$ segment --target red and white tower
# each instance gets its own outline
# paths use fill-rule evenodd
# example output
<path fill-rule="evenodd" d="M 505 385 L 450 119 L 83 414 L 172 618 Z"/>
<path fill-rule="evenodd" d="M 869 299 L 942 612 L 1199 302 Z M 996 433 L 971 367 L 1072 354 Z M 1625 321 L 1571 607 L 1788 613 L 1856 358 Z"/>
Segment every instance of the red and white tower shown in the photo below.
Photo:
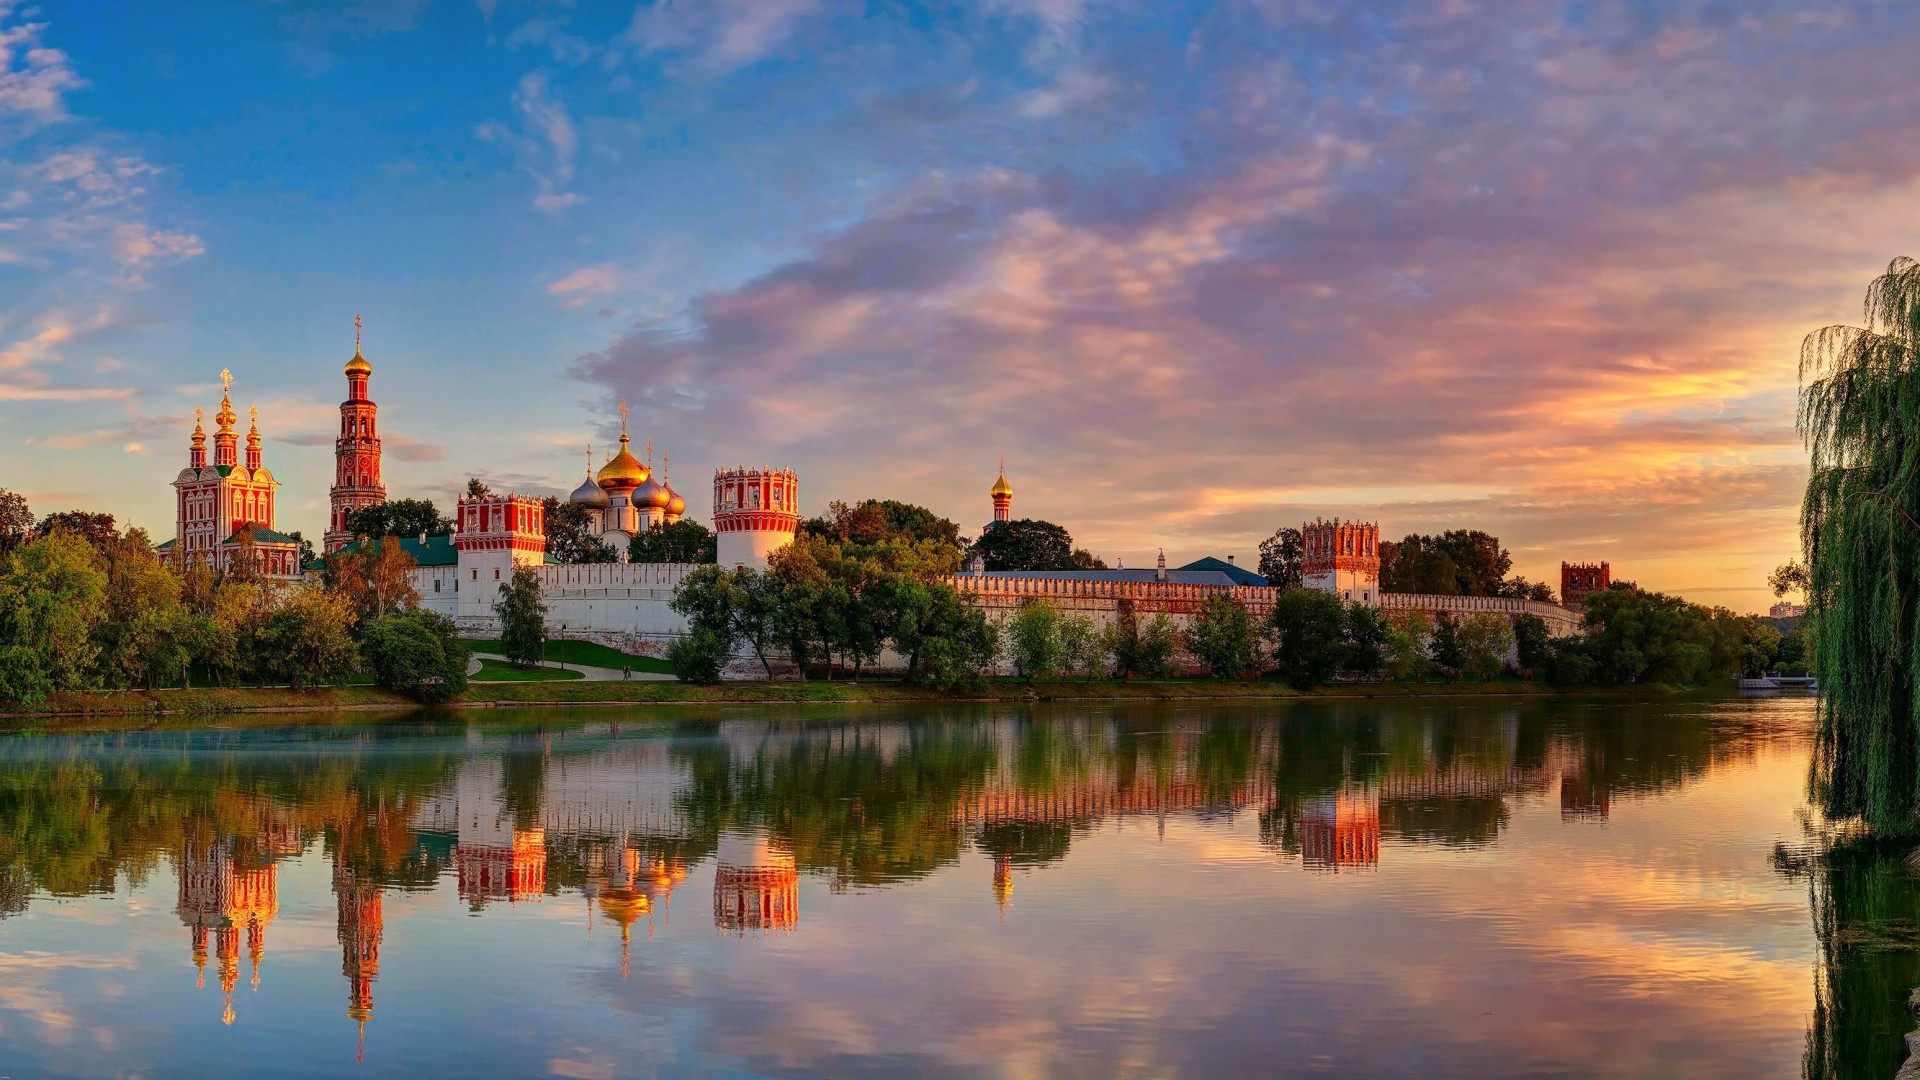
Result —
<path fill-rule="evenodd" d="M 1379 604 L 1379 525 L 1369 522 L 1345 522 L 1335 519 L 1331 521 L 1316 520 L 1303 526 L 1302 576 L 1305 587 L 1326 590 L 1352 603 Z"/>
<path fill-rule="evenodd" d="M 331 554 L 354 539 L 347 520 L 355 511 L 384 502 L 387 496 L 381 477 L 381 445 L 377 434 L 376 405 L 367 394 L 372 365 L 362 355 L 360 339 L 361 323 L 357 314 L 355 352 L 343 369 L 348 383 L 348 397 L 341 405 L 341 426 L 336 442 L 336 478 L 330 493 L 330 519 L 324 538 L 324 551 Z"/>
<path fill-rule="evenodd" d="M 716 471 L 714 481 L 714 527 L 717 534 L 717 562 L 724 567 L 752 566 L 764 570 L 771 554 L 794 540 L 799 522 L 796 473 L 783 469 L 741 467 Z"/>
<path fill-rule="evenodd" d="M 545 562 L 544 506 L 540 499 L 491 492 L 475 497 L 461 497 L 456 508 L 457 531 L 453 539 L 461 578 L 459 614 L 468 618 L 493 619 L 493 606 L 517 566 L 538 566 Z"/>

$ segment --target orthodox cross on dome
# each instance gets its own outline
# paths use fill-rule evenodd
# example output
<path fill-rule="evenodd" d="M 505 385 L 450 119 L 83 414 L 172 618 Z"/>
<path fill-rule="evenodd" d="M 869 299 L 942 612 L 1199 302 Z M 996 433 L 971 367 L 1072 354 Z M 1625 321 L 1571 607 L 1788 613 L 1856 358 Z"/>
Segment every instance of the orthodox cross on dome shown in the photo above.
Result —
<path fill-rule="evenodd" d="M 362 321 L 360 313 L 356 313 L 355 318 L 355 343 L 356 355 L 361 351 Z"/>
<path fill-rule="evenodd" d="M 258 407 L 250 407 L 249 412 L 250 422 L 252 426 L 257 428 Z"/>
<path fill-rule="evenodd" d="M 228 369 L 223 367 L 219 375 L 223 385 L 223 394 L 229 393 L 233 377 Z"/>
<path fill-rule="evenodd" d="M 647 459 L 650 469 L 653 459 L 653 445 L 650 438 L 646 443 Z"/>
<path fill-rule="evenodd" d="M 629 409 L 623 397 L 619 409 L 621 417 L 621 427 L 622 439 L 626 438 Z"/>
<path fill-rule="evenodd" d="M 670 454 L 663 451 L 662 458 L 662 475 L 663 483 L 667 481 L 669 471 L 668 467 L 670 463 Z"/>
<path fill-rule="evenodd" d="M 203 407 L 195 407 L 194 412 L 195 412 L 196 432 L 202 427 L 203 411 Z"/>

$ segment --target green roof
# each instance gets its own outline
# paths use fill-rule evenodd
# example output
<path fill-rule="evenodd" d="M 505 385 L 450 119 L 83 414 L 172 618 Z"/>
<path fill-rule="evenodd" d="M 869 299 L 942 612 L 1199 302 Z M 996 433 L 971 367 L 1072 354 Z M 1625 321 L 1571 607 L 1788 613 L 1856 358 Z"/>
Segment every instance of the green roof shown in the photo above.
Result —
<path fill-rule="evenodd" d="M 163 551 L 170 550 L 175 543 L 175 539 L 169 539 L 154 546 L 156 551 Z"/>
<path fill-rule="evenodd" d="M 457 565 L 457 551 L 453 544 L 453 537 L 449 535 L 428 535 L 423 542 L 419 537 L 395 537 L 403 551 L 414 559 L 420 567 Z M 356 540 L 345 545 L 342 550 L 359 551 L 360 541 Z"/>
<path fill-rule="evenodd" d="M 301 541 L 296 538 L 259 525 L 242 525 L 228 538 L 227 543 L 241 543 L 241 533 L 251 530 L 253 542 L 263 544 L 277 544 L 298 545 Z"/>
<path fill-rule="evenodd" d="M 1205 557 L 1178 568 L 1183 571 L 1213 571 L 1223 573 L 1232 579 L 1235 584 L 1246 586 L 1266 586 L 1270 583 L 1262 576 L 1247 570 L 1235 564 L 1211 557 Z"/>

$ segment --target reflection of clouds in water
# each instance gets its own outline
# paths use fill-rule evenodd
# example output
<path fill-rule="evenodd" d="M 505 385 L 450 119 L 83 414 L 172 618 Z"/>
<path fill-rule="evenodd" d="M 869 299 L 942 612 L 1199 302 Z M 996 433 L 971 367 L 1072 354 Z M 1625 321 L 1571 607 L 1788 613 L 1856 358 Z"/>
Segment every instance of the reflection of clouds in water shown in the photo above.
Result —
<path fill-rule="evenodd" d="M 439 743 L 386 733 L 391 756 L 354 756 L 321 732 L 268 815 L 226 798 L 206 826 L 242 872 L 273 845 L 260 822 L 280 822 L 308 840 L 282 861 L 268 985 L 240 1004 L 235 1037 L 352 1053 L 350 941 L 335 936 L 340 867 L 387 902 L 379 945 L 378 1018 L 367 1022 L 369 1066 L 405 1070 L 449 1023 L 468 1033 L 450 1052 L 481 1069 L 573 1074 L 717 1067 L 835 1074 L 956 1069 L 999 1072 L 1238 1071 L 1271 1066 L 1276 1051 L 1355 1072 L 1577 1070 L 1596 1060 L 1647 1073 L 1690 1062 L 1763 1073 L 1799 1059 L 1811 948 L 1803 894 L 1763 859 L 1799 797 L 1807 744 L 1760 727 L 1772 702 L 1744 708 L 1745 728 L 1673 708 L 1610 707 L 1601 715 L 1548 704 L 1424 708 L 1341 705 L 1272 711 L 1116 710 L 955 711 L 948 722 L 690 723 L 663 739 L 540 720 L 538 738 L 479 724 Z M 168 878 L 108 899 L 54 905 L 35 898 L 26 917 L 0 922 L 0 949 L 29 923 L 64 944 L 102 933 L 100 912 L 167 930 L 115 980 L 165 1022 L 218 1023 L 197 997 Z M 1367 873 L 1306 873 L 1313 823 L 1340 825 L 1343 805 L 1351 822 L 1372 821 Z M 779 870 L 778 906 L 728 904 L 726 871 Z M 1561 821 L 1566 777 L 1611 796 L 1605 824 Z M 82 977 L 50 988 L 85 1020 L 122 1010 Z M 291 1029 L 266 1021 L 316 994 L 329 1020 Z M 228 748 L 184 756 L 223 776 L 252 767 Z M 126 1055 L 190 1054 L 124 1025 Z M 59 1043 L 14 1019 L 0 1041 L 49 1051 Z M 96 794 L 117 815 L 139 777 Z M 155 780 L 155 807 L 191 779 Z M 1497 820 L 1457 811 L 1467 801 L 1499 808 Z M 665 919 L 670 893 L 681 893 L 683 921 Z"/>

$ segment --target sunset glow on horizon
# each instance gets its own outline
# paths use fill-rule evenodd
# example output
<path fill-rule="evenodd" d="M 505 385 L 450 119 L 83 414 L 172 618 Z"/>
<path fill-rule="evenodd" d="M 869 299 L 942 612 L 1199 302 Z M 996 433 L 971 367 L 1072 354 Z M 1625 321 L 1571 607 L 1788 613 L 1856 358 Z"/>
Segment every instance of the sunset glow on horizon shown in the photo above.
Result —
<path fill-rule="evenodd" d="M 652 0 L 615 6 L 460 0 L 134 10 L 93 2 L 0 3 L 0 486 L 25 494 L 37 514 L 84 508 L 169 538 L 195 407 L 213 411 L 230 368 L 235 408 L 257 407 L 283 529 L 321 536 L 355 314 L 363 314 L 391 495 L 451 503 L 471 475 L 531 495 L 567 494 L 618 437 L 624 398 L 635 440 L 667 452 L 693 518 L 709 521 L 712 469 L 765 462 L 797 472 L 808 516 L 837 499 L 900 498 L 978 530 L 1001 458 L 1021 516 L 1055 520 L 1111 565 L 1234 555 L 1247 566 L 1274 529 L 1323 515 L 1379 521 L 1383 538 L 1458 528 L 1498 534 L 1521 575 L 1559 585 L 1559 562 L 1610 561 L 1615 576 L 1707 604 L 1763 612 L 1768 570 L 1794 556 L 1807 457 L 1794 428 L 1799 341 L 1821 325 L 1858 321 L 1864 288 L 1895 256 L 1920 255 L 1920 92 L 1905 71 L 1920 23 L 1899 3 L 1565 2 L 995 0 L 889 6 L 834 0 Z"/>

